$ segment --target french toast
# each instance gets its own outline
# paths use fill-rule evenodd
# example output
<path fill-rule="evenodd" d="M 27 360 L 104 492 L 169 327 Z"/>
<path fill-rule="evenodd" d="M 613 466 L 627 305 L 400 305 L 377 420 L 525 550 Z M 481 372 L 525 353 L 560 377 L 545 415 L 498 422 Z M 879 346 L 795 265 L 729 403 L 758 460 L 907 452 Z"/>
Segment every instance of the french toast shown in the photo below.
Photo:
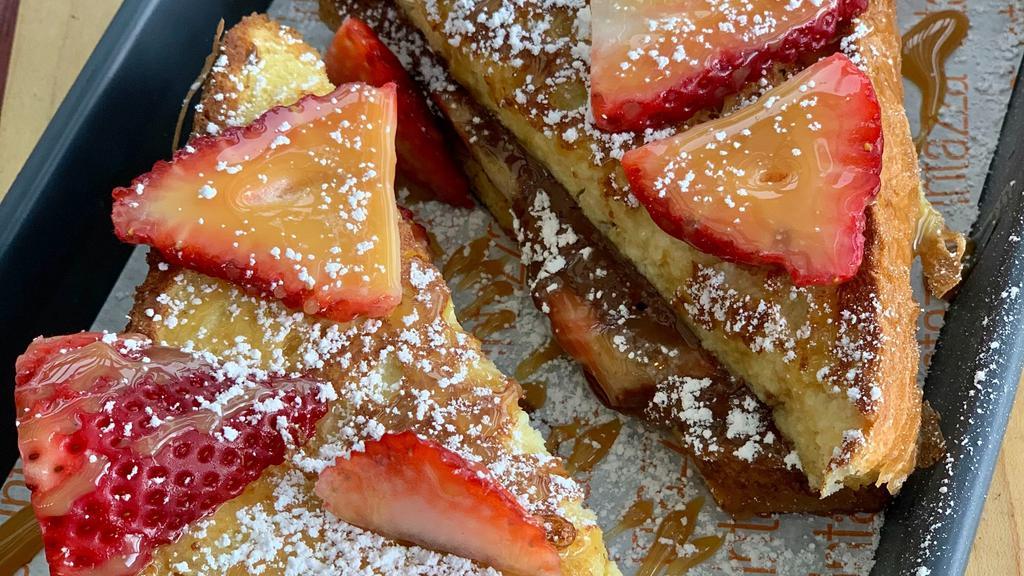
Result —
<path fill-rule="evenodd" d="M 459 154 L 478 198 L 506 231 L 520 239 L 535 304 L 551 321 L 553 333 L 561 348 L 579 363 L 595 394 L 606 406 L 627 414 L 643 416 L 657 426 L 674 430 L 681 447 L 690 454 L 720 507 L 735 515 L 789 512 L 831 513 L 878 510 L 888 501 L 884 488 L 845 489 L 823 499 L 809 489 L 790 444 L 777 432 L 769 409 L 739 381 L 729 376 L 674 316 L 670 307 L 651 285 L 608 243 L 580 211 L 566 191 L 539 162 L 533 159 L 506 129 L 462 88 L 454 86 L 421 35 L 393 5 L 352 0 L 321 0 L 320 17 L 329 27 L 337 28 L 345 18 L 360 18 L 369 23 L 404 62 L 409 62 L 423 86 L 462 142 Z M 651 406 L 660 382 L 674 376 L 708 381 L 692 397 L 695 405 L 711 408 L 711 421 L 686 421 L 684 410 L 674 413 L 665 406 Z M 943 450 L 935 411 L 925 407 L 917 466 L 929 467 Z M 763 427 L 754 436 L 739 435 L 727 425 L 731 409 L 749 406 L 751 419 Z M 938 277 L 952 287 L 959 279 L 959 252 L 942 249 L 935 254 L 951 272 L 944 276 L 924 271 L 929 282 Z M 556 223 L 570 241 L 560 242 L 546 238 Z M 933 224 L 950 236 L 941 219 Z"/>
<path fill-rule="evenodd" d="M 401 437 L 431 454 L 443 454 L 438 466 L 457 465 L 470 470 L 491 504 L 507 495 L 507 507 L 524 509 L 540 533 L 541 546 L 555 555 L 542 572 L 572 575 L 620 574 L 607 554 L 592 513 L 582 506 L 583 491 L 569 478 L 517 404 L 522 389 L 484 357 L 476 340 L 459 326 L 445 281 L 430 261 L 425 232 L 404 214 L 399 223 L 401 300 L 382 317 L 337 322 L 291 309 L 246 287 L 176 266 L 154 251 L 149 257 L 150 273 L 138 289 L 128 328 L 157 345 L 181 349 L 173 353 L 214 359 L 234 378 L 243 374 L 304 374 L 331 385 L 330 403 L 310 439 L 208 515 L 184 527 L 180 538 L 124 560 L 132 570 L 151 553 L 143 574 L 298 574 L 309 571 L 348 574 L 498 574 L 490 565 L 408 544 L 424 535 L 396 541 L 344 522 L 327 511 L 344 494 L 325 497 L 324 473 L 341 483 L 337 461 L 372 444 L 379 453 L 382 441 Z M 290 30 L 254 14 L 226 33 L 204 89 L 196 128 L 210 135 L 229 131 L 229 127 L 247 125 L 272 107 L 299 103 L 296 110 L 311 110 L 315 102 L 304 95 L 338 93 L 325 77 L 319 55 Z M 434 526 L 411 523 L 419 529 L 459 533 L 459 523 L 470 519 L 452 512 L 452 518 L 433 518 Z M 502 574 L 533 574 L 529 561 L 507 557 Z M 187 148 L 208 146 L 212 140 L 194 137 Z M 173 482 L 187 488 L 192 481 L 179 474 Z M 497 550 L 515 550 L 505 542 L 491 542 Z M 430 504 L 407 511 L 412 516 L 425 513 Z M 384 486 L 393 481 L 387 474 L 377 479 Z M 142 196 L 141 181 L 129 190 Z M 78 573 L 72 558 L 67 573 Z M 114 563 L 93 568 L 117 570 Z M 129 465 L 126 478 L 131 481 L 135 473 Z M 223 441 L 234 441 L 225 428 Z"/>
<path fill-rule="evenodd" d="M 776 429 L 769 409 L 740 381 L 730 376 L 677 322 L 668 304 L 616 251 L 580 212 L 566 190 L 486 111 L 461 88 L 434 93 L 434 99 L 466 146 L 466 153 L 481 169 L 472 180 L 480 200 L 493 211 L 509 210 L 523 252 L 536 305 L 549 316 L 554 334 L 563 349 L 583 365 L 588 380 L 603 403 L 626 413 L 637 413 L 657 426 L 667 429 L 696 465 L 720 508 L 736 516 L 772 513 L 837 513 L 881 510 L 889 500 L 884 489 L 875 487 L 845 488 L 823 499 L 810 489 L 790 443 Z M 551 241 L 553 227 L 567 241 Z M 739 432 L 741 421 L 754 424 L 752 429 Z"/>
<path fill-rule="evenodd" d="M 677 315 L 731 374 L 745 381 L 772 410 L 781 433 L 792 441 L 814 490 L 826 496 L 845 486 L 885 485 L 895 493 L 914 466 L 921 418 L 921 394 L 915 380 L 919 355 L 913 333 L 918 310 L 911 295 L 910 270 L 919 185 L 916 158 L 903 108 L 894 1 L 872 0 L 841 44 L 871 80 L 880 106 L 884 146 L 879 196 L 867 209 L 863 260 L 855 276 L 845 283 L 797 287 L 789 277 L 773 269 L 732 263 L 699 251 L 662 231 L 630 192 L 618 160 L 626 149 L 673 134 L 676 127 L 642 133 L 602 133 L 594 127 L 588 106 L 588 10 L 583 2 L 549 4 L 399 0 L 400 7 L 447 64 L 452 76 L 503 123 L 570 193 L 585 215 L 672 306 Z M 777 67 L 765 84 L 785 77 L 786 67 Z"/>

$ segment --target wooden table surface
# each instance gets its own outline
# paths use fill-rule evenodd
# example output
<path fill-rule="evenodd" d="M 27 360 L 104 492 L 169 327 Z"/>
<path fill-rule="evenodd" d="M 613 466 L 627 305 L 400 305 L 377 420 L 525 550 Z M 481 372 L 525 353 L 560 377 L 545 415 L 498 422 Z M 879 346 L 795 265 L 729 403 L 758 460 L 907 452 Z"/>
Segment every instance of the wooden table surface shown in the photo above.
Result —
<path fill-rule="evenodd" d="M 0 72 L 7 54 L 3 34 L 10 26 L 2 20 L 17 12 L 6 85 L 0 110 L 0 198 L 6 192 L 118 7 L 122 0 L 20 0 L 0 0 Z M 1024 432 L 1024 386 L 1022 386 L 993 481 L 975 543 L 968 572 L 969 576 L 986 576 L 1024 574 Z"/>

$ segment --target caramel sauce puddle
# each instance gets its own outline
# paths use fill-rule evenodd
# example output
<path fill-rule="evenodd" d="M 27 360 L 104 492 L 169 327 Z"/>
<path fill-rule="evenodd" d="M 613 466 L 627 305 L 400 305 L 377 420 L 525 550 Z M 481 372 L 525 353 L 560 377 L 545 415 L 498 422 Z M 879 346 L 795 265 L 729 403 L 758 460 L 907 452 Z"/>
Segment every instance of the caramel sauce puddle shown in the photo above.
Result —
<path fill-rule="evenodd" d="M 452 278 L 481 265 L 485 258 L 490 244 L 490 238 L 486 235 L 475 239 L 452 254 L 447 260 L 442 267 L 442 273 L 445 278 Z"/>
<path fill-rule="evenodd" d="M 921 150 L 930 132 L 938 122 L 939 113 L 944 102 L 946 94 L 946 78 L 945 63 L 954 50 L 962 44 L 968 31 L 969 21 L 966 15 L 957 10 L 946 10 L 929 14 L 904 34 L 902 44 L 902 74 L 918 86 L 922 93 L 919 132 L 915 139 L 916 149 Z"/>
<path fill-rule="evenodd" d="M 564 352 L 555 339 L 551 338 L 543 345 L 534 350 L 518 364 L 515 370 L 515 378 L 520 381 L 524 393 L 521 403 L 524 410 L 531 413 L 543 407 L 546 401 L 546 394 L 547 384 L 542 380 L 529 380 L 544 364 L 562 356 Z"/>
<path fill-rule="evenodd" d="M 486 315 L 485 319 L 474 326 L 472 330 L 473 334 L 479 339 L 483 341 L 494 334 L 511 326 L 517 321 L 517 315 L 511 310 L 500 310 Z"/>
<path fill-rule="evenodd" d="M 577 435 L 572 452 L 566 462 L 566 468 L 569 473 L 574 475 L 580 472 L 589 472 L 607 456 L 618 437 L 621 430 L 622 424 L 620 420 L 616 418 L 589 428 Z"/>
<path fill-rule="evenodd" d="M 547 386 L 545 382 L 541 381 L 526 381 L 521 383 L 523 394 L 520 400 L 521 407 L 528 413 L 532 413 L 543 407 L 546 402 L 547 394 L 546 395 Z"/>
<path fill-rule="evenodd" d="M 457 315 L 461 318 L 479 318 L 484 307 L 501 299 L 512 295 L 515 288 L 510 282 L 503 280 L 497 280 L 482 287 L 473 301 L 459 310 Z"/>
<path fill-rule="evenodd" d="M 556 454 L 563 443 L 574 439 L 578 436 L 583 425 L 582 421 L 578 418 L 566 424 L 552 426 L 549 434 L 546 440 L 546 445 L 550 453 Z"/>

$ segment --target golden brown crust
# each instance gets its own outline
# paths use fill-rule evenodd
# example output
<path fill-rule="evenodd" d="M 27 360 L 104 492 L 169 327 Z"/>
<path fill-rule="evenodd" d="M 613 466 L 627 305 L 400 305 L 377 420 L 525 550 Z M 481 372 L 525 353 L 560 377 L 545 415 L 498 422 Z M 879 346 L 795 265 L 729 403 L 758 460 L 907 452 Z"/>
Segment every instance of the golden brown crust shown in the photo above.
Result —
<path fill-rule="evenodd" d="M 919 358 L 915 332 L 919 309 L 912 297 L 910 282 L 914 228 L 916 222 L 919 185 L 918 162 L 903 104 L 903 85 L 901 75 L 901 39 L 897 31 L 895 0 L 872 0 L 861 22 L 873 31 L 860 42 L 859 50 L 866 60 L 870 76 L 881 106 L 884 139 L 882 186 L 877 201 L 870 209 L 865 258 L 858 281 L 841 286 L 839 301 L 843 310 L 859 310 L 880 302 L 882 312 L 874 317 L 880 336 L 876 362 L 868 368 L 872 382 L 881 387 L 884 400 L 876 412 L 867 414 L 867 447 L 852 454 L 851 468 L 855 470 L 877 470 L 877 484 L 886 483 L 895 491 L 914 468 L 921 417 L 921 392 L 916 382 Z"/>
<path fill-rule="evenodd" d="M 894 492 L 912 468 L 920 416 L 920 394 L 915 381 L 918 353 L 913 337 L 916 312 L 909 281 L 911 240 L 917 185 L 916 157 L 903 109 L 899 69 L 899 39 L 894 27 L 894 1 L 874 0 L 850 42 L 874 82 L 883 110 L 884 152 L 883 185 L 877 204 L 869 210 L 866 255 L 859 276 L 845 285 L 797 289 L 776 272 L 722 262 L 662 233 L 643 210 L 629 203 L 618 162 L 600 155 L 614 153 L 609 147 L 629 148 L 637 139 L 614 140 L 587 127 L 579 111 L 587 96 L 580 61 L 573 54 L 576 44 L 575 14 L 562 7 L 530 8 L 529 3 L 512 17 L 527 30 L 532 20 L 544 20 L 569 41 L 536 54 L 491 41 L 483 24 L 466 33 L 464 23 L 485 22 L 500 2 L 487 0 L 467 4 L 449 1 L 398 0 L 406 14 L 448 64 L 453 76 L 500 119 L 573 195 L 584 212 L 674 306 L 678 314 L 732 373 L 750 382 L 762 400 L 774 407 L 777 424 L 796 443 L 810 480 L 826 495 L 846 484 L 886 483 Z M 546 85 L 538 80 L 558 76 L 565 81 Z"/>
<path fill-rule="evenodd" d="M 326 94 L 333 89 L 323 72 L 324 66 L 317 52 L 302 40 L 296 32 L 271 20 L 265 14 L 253 14 L 246 17 L 225 33 L 219 45 L 212 69 L 205 82 L 193 123 L 193 134 L 217 133 L 223 127 L 248 124 L 248 120 L 277 105 L 290 105 L 299 96 L 309 93 Z"/>
<path fill-rule="evenodd" d="M 154 249 L 147 254 L 147 263 L 149 267 L 149 271 L 143 283 L 136 287 L 133 306 L 128 315 L 128 323 L 125 331 L 146 335 L 151 337 L 158 332 L 152 316 L 162 307 L 157 301 L 157 297 L 161 294 L 166 293 L 172 282 L 174 273 L 169 265 L 161 266 L 162 260 Z M 154 314 L 147 314 L 146 310 L 151 310 Z"/>

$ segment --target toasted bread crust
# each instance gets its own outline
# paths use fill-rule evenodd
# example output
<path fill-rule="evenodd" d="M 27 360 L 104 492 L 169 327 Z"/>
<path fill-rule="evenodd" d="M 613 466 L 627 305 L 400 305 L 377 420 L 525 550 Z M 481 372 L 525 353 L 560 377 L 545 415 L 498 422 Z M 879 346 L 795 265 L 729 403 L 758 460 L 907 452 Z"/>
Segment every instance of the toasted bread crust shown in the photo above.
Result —
<path fill-rule="evenodd" d="M 869 74 L 881 104 L 885 149 L 883 154 L 882 189 L 875 204 L 870 210 L 865 259 L 859 278 L 870 277 L 864 284 L 843 285 L 840 294 L 841 309 L 856 310 L 872 305 L 873 300 L 881 303 L 882 312 L 875 317 L 880 335 L 880 347 L 874 365 L 866 369 L 870 381 L 882 388 L 883 403 L 868 418 L 871 427 L 867 448 L 851 455 L 851 469 L 856 470 L 877 470 L 877 484 L 887 483 L 894 491 L 914 469 L 921 418 L 922 393 L 916 382 L 920 354 L 915 336 L 916 322 L 920 310 L 911 293 L 910 275 L 920 182 L 918 161 L 903 103 L 903 86 L 901 74 L 901 38 L 897 29 L 895 0 L 874 0 L 862 19 L 864 25 L 875 31 L 861 41 L 860 50 L 867 60 Z"/>
<path fill-rule="evenodd" d="M 587 91 L 576 56 L 575 13 L 559 6 L 516 13 L 516 23 L 528 30 L 531 18 L 544 19 L 568 41 L 535 54 L 490 42 L 483 24 L 469 31 L 451 22 L 485 22 L 496 2 L 456 3 L 451 1 L 398 0 L 404 11 L 448 64 L 453 76 L 500 119 L 573 195 L 585 214 L 654 285 L 709 350 L 735 375 L 748 381 L 761 399 L 773 407 L 778 426 L 796 444 L 810 481 L 825 495 L 845 485 L 886 484 L 894 493 L 914 466 L 921 394 L 915 383 L 918 353 L 913 334 L 917 311 L 910 289 L 911 238 L 918 182 L 916 157 L 903 109 L 899 67 L 900 55 L 893 0 L 873 0 L 850 42 L 874 84 L 883 112 L 884 151 L 882 185 L 878 201 L 869 209 L 865 259 L 856 278 L 842 285 L 797 289 L 779 272 L 723 262 L 663 233 L 629 197 L 618 161 L 606 157 L 643 140 L 639 136 L 615 138 L 595 133 L 583 123 L 579 109 Z M 557 77 L 563 80 L 552 87 L 529 79 Z"/>
<path fill-rule="evenodd" d="M 263 14 L 253 14 L 246 17 L 224 34 L 219 45 L 219 53 L 206 79 L 193 121 L 193 134 L 217 134 L 222 127 L 246 125 L 252 119 L 274 106 L 289 105 L 302 96 L 310 93 L 320 95 L 328 94 L 333 88 L 326 76 L 324 65 L 317 51 L 304 42 L 296 32 L 273 21 Z"/>
<path fill-rule="evenodd" d="M 197 131 L 215 132 L 226 126 L 247 123 L 272 106 L 290 104 L 309 91 L 324 93 L 333 90 L 318 54 L 295 33 L 261 15 L 249 16 L 226 33 L 220 50 L 228 56 L 212 69 L 201 100 L 203 120 L 197 120 Z M 223 329 L 232 334 L 262 333 L 264 329 L 258 314 L 238 314 L 230 310 L 252 305 L 233 299 L 231 285 L 162 263 L 159 256 L 151 253 L 149 274 L 137 291 L 128 327 L 158 340 L 169 339 L 171 345 L 185 345 L 185 340 L 202 343 L 207 330 Z M 560 551 L 563 574 L 574 576 L 617 575 L 620 571 L 608 557 L 601 532 L 592 515 L 576 498 L 559 502 L 559 512 L 575 526 L 575 539 Z M 263 505 L 273 497 L 273 486 L 288 466 L 270 470 L 241 496 L 241 502 L 228 502 L 207 524 L 211 526 L 229 527 L 238 522 L 235 518 L 236 509 Z M 199 548 L 222 546 L 201 534 L 190 534 L 182 541 L 155 554 L 151 573 L 189 573 L 175 568 L 180 559 L 194 556 Z M 530 427 L 528 418 L 514 402 L 508 408 L 511 430 L 507 443 L 524 454 L 547 454 L 541 436 Z M 508 381 L 479 351 L 478 342 L 458 325 L 449 298 L 442 316 L 450 332 L 480 355 L 472 370 L 479 383 Z M 404 267 L 412 258 L 429 267 L 429 252 L 415 238 L 408 223 L 402 226 Z M 203 304 L 192 311 L 175 309 L 190 300 L 192 294 L 202 294 Z M 346 379 L 349 371 L 333 366 L 326 372 L 339 382 Z M 247 566 L 241 560 L 227 570 L 228 574 L 245 574 Z M 165 323 L 172 314 L 190 318 L 190 323 Z M 220 346 L 224 342 L 214 339 L 205 343 Z M 271 350 L 261 350 L 264 358 L 270 357 Z M 222 90 L 229 92 L 224 97 L 215 97 Z M 249 339 L 258 350 L 259 342 Z M 416 292 L 407 285 L 406 292 Z"/>

